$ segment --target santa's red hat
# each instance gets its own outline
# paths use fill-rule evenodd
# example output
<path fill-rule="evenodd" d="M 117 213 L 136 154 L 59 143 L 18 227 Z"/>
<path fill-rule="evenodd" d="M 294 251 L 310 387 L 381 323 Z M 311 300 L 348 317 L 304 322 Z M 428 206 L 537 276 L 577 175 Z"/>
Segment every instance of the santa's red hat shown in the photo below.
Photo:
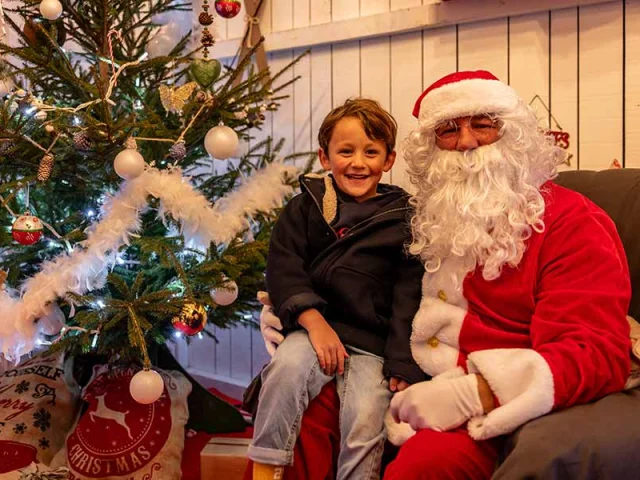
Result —
<path fill-rule="evenodd" d="M 458 72 L 445 76 L 428 87 L 417 100 L 414 107 L 413 114 L 422 123 L 424 122 L 433 127 L 444 120 L 484 113 L 504 114 L 517 109 L 520 98 L 515 91 L 488 71 L 479 70 Z"/>

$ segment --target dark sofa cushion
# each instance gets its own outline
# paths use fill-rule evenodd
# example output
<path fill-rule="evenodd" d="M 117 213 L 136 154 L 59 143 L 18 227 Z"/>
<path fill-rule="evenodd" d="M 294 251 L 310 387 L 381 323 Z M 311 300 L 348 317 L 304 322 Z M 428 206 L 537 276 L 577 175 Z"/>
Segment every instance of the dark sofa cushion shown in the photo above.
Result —
<path fill-rule="evenodd" d="M 608 213 L 615 223 L 623 244 L 627 257 L 630 271 L 632 286 L 632 298 L 628 314 L 635 318 L 640 318 L 640 188 L 640 169 L 611 169 L 600 171 L 572 171 L 560 173 L 555 181 L 560 185 L 578 192 L 584 195 Z"/>

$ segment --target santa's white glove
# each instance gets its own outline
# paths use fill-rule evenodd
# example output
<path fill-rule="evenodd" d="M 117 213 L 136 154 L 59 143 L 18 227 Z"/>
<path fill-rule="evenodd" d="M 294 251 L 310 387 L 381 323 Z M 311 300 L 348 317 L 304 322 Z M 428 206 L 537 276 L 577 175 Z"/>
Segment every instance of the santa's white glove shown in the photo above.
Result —
<path fill-rule="evenodd" d="M 264 305 L 260 314 L 260 328 L 265 344 L 267 350 L 270 356 L 273 356 L 278 345 L 284 340 L 284 336 L 279 331 L 283 329 L 280 319 L 274 314 L 269 296 L 267 292 L 260 291 L 257 295 L 258 300 Z"/>
<path fill-rule="evenodd" d="M 437 431 L 447 431 L 455 428 L 463 424 L 469 419 L 483 414 L 483 408 L 479 397 L 477 376 L 472 374 L 451 378 L 444 378 L 433 381 L 426 381 L 415 384 L 403 391 L 395 394 L 391 401 L 390 410 L 395 422 L 406 422 L 415 430 L 428 428 Z"/>

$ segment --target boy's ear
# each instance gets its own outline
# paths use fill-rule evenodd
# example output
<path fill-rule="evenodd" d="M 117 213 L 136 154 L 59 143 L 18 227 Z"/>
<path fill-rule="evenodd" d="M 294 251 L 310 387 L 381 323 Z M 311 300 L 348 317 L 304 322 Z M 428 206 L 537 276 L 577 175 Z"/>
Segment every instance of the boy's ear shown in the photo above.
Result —
<path fill-rule="evenodd" d="M 324 169 L 327 170 L 331 170 L 331 167 L 329 159 L 327 155 L 323 149 L 319 148 L 318 152 L 318 156 L 321 164 Z"/>
<path fill-rule="evenodd" d="M 395 162 L 396 158 L 396 152 L 395 150 L 390 153 L 386 156 L 385 162 L 383 166 L 383 172 L 387 172 L 391 169 Z"/>

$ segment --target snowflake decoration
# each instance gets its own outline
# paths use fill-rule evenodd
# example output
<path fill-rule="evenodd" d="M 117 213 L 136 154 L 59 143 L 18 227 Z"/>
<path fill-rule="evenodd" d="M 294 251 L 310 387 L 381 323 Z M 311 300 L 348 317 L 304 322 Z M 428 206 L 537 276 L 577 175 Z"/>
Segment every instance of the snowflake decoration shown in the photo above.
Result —
<path fill-rule="evenodd" d="M 15 393 L 19 394 L 23 394 L 29 390 L 30 382 L 24 380 L 17 385 L 16 385 L 15 389 Z"/>
<path fill-rule="evenodd" d="M 25 423 L 20 423 L 16 425 L 15 425 L 13 430 L 15 434 L 22 434 L 26 431 L 27 427 Z"/>
<path fill-rule="evenodd" d="M 33 426 L 34 426 L 44 432 L 50 427 L 51 414 L 42 408 L 33 414 L 34 421 Z"/>

